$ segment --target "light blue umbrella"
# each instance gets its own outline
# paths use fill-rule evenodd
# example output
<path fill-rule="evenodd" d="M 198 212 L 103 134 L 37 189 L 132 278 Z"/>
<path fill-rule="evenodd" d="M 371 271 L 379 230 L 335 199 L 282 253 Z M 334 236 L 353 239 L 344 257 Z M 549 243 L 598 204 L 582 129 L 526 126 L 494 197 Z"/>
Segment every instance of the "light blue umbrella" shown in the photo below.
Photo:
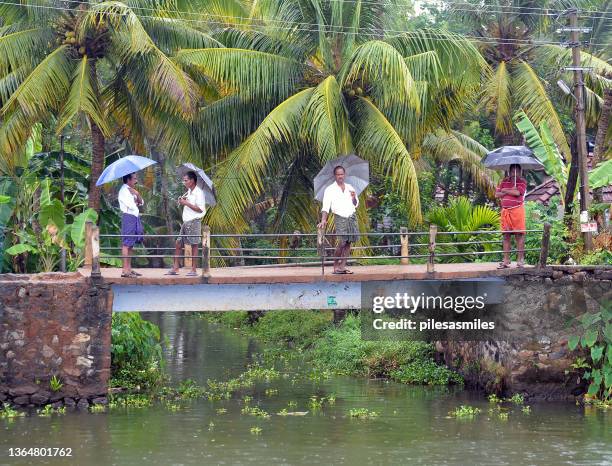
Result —
<path fill-rule="evenodd" d="M 119 179 L 126 175 L 136 172 L 157 163 L 156 161 L 145 157 L 134 155 L 129 155 L 119 159 L 111 164 L 104 170 L 96 183 L 97 186 Z"/>

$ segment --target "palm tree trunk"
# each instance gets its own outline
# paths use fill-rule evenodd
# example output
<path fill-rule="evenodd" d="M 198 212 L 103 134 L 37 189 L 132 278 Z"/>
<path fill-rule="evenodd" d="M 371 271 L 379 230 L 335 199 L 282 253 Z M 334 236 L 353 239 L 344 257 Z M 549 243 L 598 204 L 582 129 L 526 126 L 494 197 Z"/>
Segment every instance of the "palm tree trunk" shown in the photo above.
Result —
<path fill-rule="evenodd" d="M 103 170 L 105 159 L 105 138 L 99 127 L 90 119 L 92 142 L 92 159 L 90 179 L 90 185 L 88 206 L 93 209 L 99 212 L 100 208 L 100 188 L 95 185 Z"/>
<path fill-rule="evenodd" d="M 604 90 L 604 101 L 598 123 L 592 162 L 593 169 L 607 152 L 608 142 L 609 142 L 606 137 L 608 132 L 609 126 L 610 113 L 612 108 L 612 88 L 609 87 Z"/>
<path fill-rule="evenodd" d="M 152 156 L 159 162 L 161 174 L 161 192 L 162 200 L 161 205 L 166 227 L 166 234 L 173 234 L 173 225 L 169 201 L 168 178 L 168 174 L 166 173 L 165 156 L 163 152 L 158 151 L 156 145 L 152 144 L 150 148 Z"/>

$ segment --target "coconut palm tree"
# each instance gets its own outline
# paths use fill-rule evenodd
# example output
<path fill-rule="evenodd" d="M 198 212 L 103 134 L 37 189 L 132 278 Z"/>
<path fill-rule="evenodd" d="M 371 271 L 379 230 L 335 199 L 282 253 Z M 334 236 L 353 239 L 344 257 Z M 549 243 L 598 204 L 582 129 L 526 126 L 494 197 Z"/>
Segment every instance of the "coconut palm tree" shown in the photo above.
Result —
<path fill-rule="evenodd" d="M 541 0 L 535 3 L 531 0 L 494 0 L 484 4 L 472 2 L 452 2 L 450 10 L 461 17 L 462 21 L 473 26 L 473 33 L 481 38 L 479 49 L 494 71 L 484 87 L 481 103 L 488 113 L 494 116 L 496 133 L 502 143 L 517 143 L 517 137 L 512 124 L 513 117 L 518 110 L 523 110 L 536 126 L 545 121 L 552 134 L 555 142 L 567 160 L 571 160 L 571 151 L 556 109 L 552 101 L 549 80 L 557 80 L 563 67 L 571 65 L 571 50 L 551 43 L 536 43 L 546 41 L 546 36 L 541 35 L 551 29 L 551 20 L 547 13 L 563 10 L 570 5 L 562 0 Z M 602 103 L 603 89 L 610 84 L 609 78 L 612 73 L 612 68 L 606 61 L 588 53 L 582 51 L 582 63 L 593 68 L 587 79 L 587 113 L 590 123 L 594 125 Z M 568 109 L 573 102 L 568 97 Z"/>
<path fill-rule="evenodd" d="M 234 25 L 215 25 L 214 18 L 208 17 L 213 37 L 225 45 L 224 49 L 208 47 L 177 52 L 177 62 L 216 86 L 220 97 L 200 110 L 192 123 L 190 145 L 181 150 L 216 156 L 219 163 L 216 174 L 219 204 L 209 212 L 208 222 L 217 230 L 246 228 L 243 212 L 271 187 L 279 206 L 276 225 L 279 229 L 292 223 L 310 229 L 317 212 L 312 200 L 312 178 L 325 162 L 340 155 L 355 152 L 368 160 L 374 173 L 392 176 L 395 188 L 408 201 L 410 218 L 415 223 L 421 220 L 415 164 L 421 155 L 469 158 L 468 171 L 482 174 L 482 167 L 472 161 L 480 158 L 483 149 L 452 132 L 452 124 L 479 87 L 486 63 L 471 42 L 453 33 L 429 29 L 406 32 L 407 18 L 398 12 L 408 11 L 403 0 L 380 2 L 321 0 L 269 0 L 251 3 L 243 23 Z M 476 176 L 487 187 L 486 177 Z"/>
<path fill-rule="evenodd" d="M 76 119 L 81 119 L 89 126 L 92 148 L 89 206 L 98 209 L 100 196 L 95 184 L 103 168 L 105 139 L 116 132 L 133 139 L 133 147 L 141 148 L 147 125 L 168 115 L 192 118 L 200 95 L 200 86 L 168 56 L 180 47 L 195 48 L 220 46 L 217 41 L 178 19 L 175 11 L 180 3 L 184 9 L 188 3 L 160 0 L 142 0 L 126 3 L 111 1 L 78 2 L 53 0 L 25 1 L 0 4 L 0 94 L 2 126 L 0 130 L 0 152 L 8 156 L 17 152 L 27 139 L 35 123 L 51 117 L 57 119 L 57 132 Z"/>

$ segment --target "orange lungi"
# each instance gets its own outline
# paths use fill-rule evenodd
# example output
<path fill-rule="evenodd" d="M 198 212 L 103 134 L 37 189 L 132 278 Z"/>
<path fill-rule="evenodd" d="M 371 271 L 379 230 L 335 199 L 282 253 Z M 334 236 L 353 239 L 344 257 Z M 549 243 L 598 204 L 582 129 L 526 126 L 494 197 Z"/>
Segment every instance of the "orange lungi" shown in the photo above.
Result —
<path fill-rule="evenodd" d="M 523 204 L 516 207 L 508 209 L 502 208 L 501 213 L 501 227 L 503 231 L 524 230 L 526 229 L 525 211 Z"/>

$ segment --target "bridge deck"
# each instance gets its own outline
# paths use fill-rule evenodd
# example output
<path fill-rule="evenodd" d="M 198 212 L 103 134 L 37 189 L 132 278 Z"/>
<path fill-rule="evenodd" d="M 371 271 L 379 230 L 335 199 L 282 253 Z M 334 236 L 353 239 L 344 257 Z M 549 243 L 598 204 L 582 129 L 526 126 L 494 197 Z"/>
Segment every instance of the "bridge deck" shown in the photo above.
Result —
<path fill-rule="evenodd" d="M 335 282 L 357 282 L 381 280 L 463 279 L 472 278 L 495 277 L 534 272 L 536 267 L 528 266 L 520 268 L 497 269 L 497 263 L 489 263 L 436 264 L 434 273 L 427 273 L 426 265 L 374 265 L 349 267 L 355 273 L 348 275 L 334 275 L 330 266 L 325 268 L 325 274 L 321 275 L 321 267 L 231 267 L 211 269 L 209 278 L 204 280 L 199 269 L 197 277 L 186 277 L 187 269 L 182 269 L 179 276 L 166 276 L 167 269 L 135 269 L 143 277 L 131 278 L 121 278 L 121 268 L 102 268 L 102 281 L 109 284 L 160 285 L 174 285 L 197 284 L 205 282 L 213 284 L 269 284 L 312 283 L 324 281 Z M 78 269 L 83 276 L 90 276 L 90 269 Z"/>

